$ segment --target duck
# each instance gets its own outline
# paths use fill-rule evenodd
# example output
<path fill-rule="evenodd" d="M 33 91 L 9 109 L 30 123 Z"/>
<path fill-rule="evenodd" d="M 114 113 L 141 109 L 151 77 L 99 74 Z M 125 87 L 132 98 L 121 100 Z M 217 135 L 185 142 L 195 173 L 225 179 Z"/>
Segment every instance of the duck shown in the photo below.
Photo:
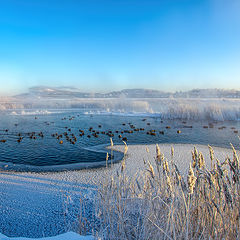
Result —
<path fill-rule="evenodd" d="M 154 132 L 150 132 L 151 137 L 152 136 L 156 136 L 156 133 Z"/>

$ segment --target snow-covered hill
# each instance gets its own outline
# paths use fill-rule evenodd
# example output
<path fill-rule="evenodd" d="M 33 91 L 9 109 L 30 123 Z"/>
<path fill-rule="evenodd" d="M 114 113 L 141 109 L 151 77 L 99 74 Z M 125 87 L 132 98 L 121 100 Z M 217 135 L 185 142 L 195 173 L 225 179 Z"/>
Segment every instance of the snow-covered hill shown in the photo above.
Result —
<path fill-rule="evenodd" d="M 88 92 L 82 91 L 81 89 L 69 87 L 56 87 L 39 86 L 30 88 L 28 93 L 23 94 L 15 96 L 17 99 L 28 98 L 47 98 L 62 99 L 85 98 L 167 98 L 171 97 L 178 98 L 240 98 L 240 91 L 238 90 L 212 89 L 195 89 L 188 91 L 178 91 L 173 93 L 150 89 L 126 89 L 118 91 L 106 92 L 108 93 Z"/>

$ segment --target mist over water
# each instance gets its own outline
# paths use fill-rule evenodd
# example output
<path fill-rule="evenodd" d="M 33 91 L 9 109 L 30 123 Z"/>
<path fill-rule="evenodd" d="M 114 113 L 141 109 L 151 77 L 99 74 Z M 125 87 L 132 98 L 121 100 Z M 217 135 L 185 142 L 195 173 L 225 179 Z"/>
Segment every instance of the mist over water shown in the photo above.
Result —
<path fill-rule="evenodd" d="M 51 109 L 58 110 L 65 109 L 86 109 L 86 112 L 102 114 L 134 114 L 138 115 L 140 114 L 145 115 L 159 116 L 163 119 L 177 119 L 200 120 L 212 120 L 221 121 L 232 120 L 236 121 L 240 119 L 240 99 L 221 99 L 199 98 L 123 98 L 102 99 L 86 98 L 78 99 L 74 98 L 75 99 L 59 99 L 55 100 L 51 99 L 48 100 L 44 99 L 37 99 L 16 101 L 6 102 L 0 102 L 0 110 L 12 110 L 11 114 L 19 114 L 23 115 L 32 114 L 47 114 L 51 113 Z"/>

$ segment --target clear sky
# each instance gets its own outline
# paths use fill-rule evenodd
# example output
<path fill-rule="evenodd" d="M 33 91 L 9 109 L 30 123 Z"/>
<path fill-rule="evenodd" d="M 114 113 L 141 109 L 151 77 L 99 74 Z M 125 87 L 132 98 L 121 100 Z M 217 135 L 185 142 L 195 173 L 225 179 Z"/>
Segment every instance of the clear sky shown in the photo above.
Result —
<path fill-rule="evenodd" d="M 169 91 L 182 90 L 194 88 L 240 88 L 240 0 L 111 0 L 83 0 L 0 0 L 0 94 L 11 94 L 25 91 L 29 87 L 38 85 L 57 86 L 74 86 L 87 91 L 100 91 L 117 90 L 125 88 L 150 88 Z"/>

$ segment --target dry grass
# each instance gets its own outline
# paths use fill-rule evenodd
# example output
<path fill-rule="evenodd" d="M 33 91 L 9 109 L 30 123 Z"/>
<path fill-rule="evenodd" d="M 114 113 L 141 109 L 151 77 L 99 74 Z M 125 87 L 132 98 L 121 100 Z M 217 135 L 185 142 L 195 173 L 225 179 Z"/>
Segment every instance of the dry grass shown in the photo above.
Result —
<path fill-rule="evenodd" d="M 123 159 L 121 168 L 115 177 L 111 177 L 109 181 L 104 183 L 100 189 L 97 207 L 97 213 L 100 228 L 96 229 L 96 234 L 104 239 L 217 239 L 239 239 L 240 192 L 239 173 L 239 158 L 233 146 L 232 147 L 233 156 L 220 163 L 214 156 L 213 149 L 209 146 L 209 155 L 211 162 L 211 169 L 207 169 L 203 154 L 196 149 L 192 150 L 192 161 L 189 167 L 189 172 L 187 177 L 182 176 L 174 162 L 174 148 L 171 149 L 171 159 L 166 159 L 157 144 L 156 151 L 155 163 L 145 162 L 145 171 L 130 178 L 127 176 L 125 166 L 125 158 Z M 125 155 L 127 150 L 127 145 L 125 148 Z"/>

